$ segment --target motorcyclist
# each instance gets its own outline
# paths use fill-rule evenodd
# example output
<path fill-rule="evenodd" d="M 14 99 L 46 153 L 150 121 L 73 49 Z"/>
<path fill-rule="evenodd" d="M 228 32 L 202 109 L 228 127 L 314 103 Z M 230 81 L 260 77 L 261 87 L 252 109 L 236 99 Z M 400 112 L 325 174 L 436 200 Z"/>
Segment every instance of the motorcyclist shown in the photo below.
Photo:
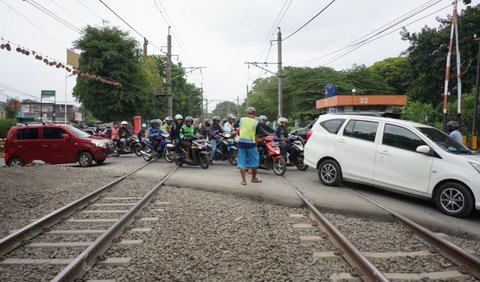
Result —
<path fill-rule="evenodd" d="M 233 114 L 228 114 L 227 116 L 227 120 L 224 124 L 223 128 L 224 132 L 230 132 L 234 131 L 234 127 L 235 117 Z"/>
<path fill-rule="evenodd" d="M 148 131 L 148 137 L 150 141 L 153 145 L 153 151 L 156 152 L 161 142 L 162 138 L 163 130 L 160 128 L 158 120 L 152 120 L 151 122 L 151 126 Z"/>
<path fill-rule="evenodd" d="M 147 137 L 148 133 L 147 125 L 144 122 L 141 126 L 141 128 L 137 135 L 138 139 L 141 141 L 143 137 Z"/>
<path fill-rule="evenodd" d="M 186 162 L 192 162 L 191 153 L 191 143 L 192 139 L 196 132 L 196 130 L 194 126 L 193 125 L 193 119 L 190 115 L 185 118 L 185 124 L 182 125 L 179 135 L 180 135 L 181 144 L 187 151 L 185 158 Z"/>
<path fill-rule="evenodd" d="M 181 114 L 177 114 L 176 116 L 175 114 L 175 122 L 171 125 L 169 135 L 170 133 L 170 140 L 173 142 L 175 142 L 175 149 L 177 154 L 179 153 L 180 137 L 180 132 L 181 128 L 183 125 L 183 117 Z"/>
<path fill-rule="evenodd" d="M 213 124 L 209 127 L 208 131 L 208 135 L 209 141 L 212 146 L 212 148 L 210 158 L 210 164 L 213 164 L 213 162 L 215 155 L 217 147 L 219 144 L 219 134 L 223 133 L 223 129 L 220 125 L 220 117 L 218 116 L 213 116 L 212 119 Z"/>
<path fill-rule="evenodd" d="M 265 115 L 261 115 L 258 117 L 260 124 L 260 128 L 261 128 L 263 132 L 262 131 L 261 137 L 267 136 L 275 133 L 275 130 L 272 128 L 267 124 L 268 120 L 268 119 Z"/>
<path fill-rule="evenodd" d="M 128 139 L 131 135 L 127 128 L 128 124 L 128 122 L 127 121 L 123 121 L 122 120 L 120 129 L 118 131 L 118 135 L 120 139 L 119 141 L 123 146 L 123 150 L 125 151 L 129 151 L 129 149 L 127 145 L 127 141 Z"/>
<path fill-rule="evenodd" d="M 197 133 L 201 135 L 202 135 L 203 138 L 206 138 L 207 134 L 207 131 L 205 127 L 202 122 L 201 122 L 199 118 L 194 118 L 194 120 L 193 124 L 195 128 Z"/>
<path fill-rule="evenodd" d="M 287 143 L 288 137 L 288 132 L 287 125 L 288 121 L 285 117 L 281 117 L 277 120 L 279 125 L 275 131 L 275 133 L 276 137 L 280 140 L 279 145 L 281 152 L 282 155 L 285 159 L 287 156 L 287 152 L 291 154 L 292 150 L 291 146 Z"/>
<path fill-rule="evenodd" d="M 459 130 L 459 123 L 456 121 L 452 120 L 447 123 L 447 129 L 449 133 L 450 137 L 451 137 L 457 141 L 458 143 L 463 145 L 463 138 L 461 133 Z"/>
<path fill-rule="evenodd" d="M 164 122 L 162 128 L 164 132 L 170 132 L 170 129 L 173 123 L 173 121 L 172 117 L 168 116 L 164 119 Z"/>

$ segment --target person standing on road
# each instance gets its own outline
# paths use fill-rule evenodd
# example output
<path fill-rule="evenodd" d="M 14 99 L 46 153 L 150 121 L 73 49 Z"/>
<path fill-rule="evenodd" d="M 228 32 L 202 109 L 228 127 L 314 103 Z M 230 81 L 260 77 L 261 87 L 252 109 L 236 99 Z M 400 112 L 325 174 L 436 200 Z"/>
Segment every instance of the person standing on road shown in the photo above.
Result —
<path fill-rule="evenodd" d="M 240 128 L 238 145 L 237 166 L 240 170 L 241 175 L 242 179 L 241 184 L 246 186 L 246 173 L 248 168 L 251 168 L 252 176 L 251 182 L 255 183 L 259 183 L 262 181 L 256 177 L 257 171 L 259 163 L 259 155 L 256 143 L 258 133 L 259 135 L 260 129 L 259 122 L 255 118 L 255 107 L 249 107 L 246 109 L 247 117 L 240 118 L 239 124 L 239 128 Z"/>
<path fill-rule="evenodd" d="M 447 122 L 447 129 L 449 133 L 450 137 L 451 137 L 457 141 L 458 143 L 463 145 L 463 138 L 461 133 L 459 130 L 459 123 L 456 121 L 452 121 L 454 120 Z"/>

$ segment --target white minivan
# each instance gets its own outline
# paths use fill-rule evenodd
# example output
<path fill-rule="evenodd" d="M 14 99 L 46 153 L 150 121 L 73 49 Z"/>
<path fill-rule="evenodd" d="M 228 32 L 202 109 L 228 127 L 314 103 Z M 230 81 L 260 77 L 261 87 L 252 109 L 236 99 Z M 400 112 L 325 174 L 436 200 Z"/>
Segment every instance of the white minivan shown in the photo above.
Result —
<path fill-rule="evenodd" d="M 432 199 L 443 213 L 458 217 L 466 216 L 475 208 L 480 211 L 480 156 L 457 142 L 442 131 L 427 125 L 402 120 L 371 116 L 325 114 L 320 116 L 312 128 L 309 139 L 305 146 L 305 164 L 317 168 L 319 177 L 322 183 L 329 186 L 338 185 L 343 179 L 354 182 L 362 183 L 420 197 Z"/>

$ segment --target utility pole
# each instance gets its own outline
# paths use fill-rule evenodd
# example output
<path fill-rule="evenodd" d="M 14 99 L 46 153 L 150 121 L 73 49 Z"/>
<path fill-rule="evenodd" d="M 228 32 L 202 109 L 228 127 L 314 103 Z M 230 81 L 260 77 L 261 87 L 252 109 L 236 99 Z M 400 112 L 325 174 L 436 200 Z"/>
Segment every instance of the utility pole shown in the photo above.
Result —
<path fill-rule="evenodd" d="M 208 99 L 205 99 L 205 104 L 206 116 L 208 116 Z"/>
<path fill-rule="evenodd" d="M 249 86 L 247 83 L 246 88 L 246 106 L 248 109 L 249 105 L 248 99 L 249 93 Z"/>
<path fill-rule="evenodd" d="M 282 36 L 281 31 L 279 26 L 278 28 L 277 40 L 278 50 L 278 72 L 277 76 L 278 86 L 278 118 L 282 117 L 283 116 L 282 105 L 283 100 L 282 97 L 282 87 L 283 79 L 282 58 Z"/>
<path fill-rule="evenodd" d="M 167 54 L 166 75 L 166 79 L 167 99 L 167 108 L 168 116 L 172 117 L 173 115 L 173 106 L 172 87 L 172 72 L 171 74 L 172 67 L 172 63 L 171 59 L 172 55 L 171 51 L 172 47 L 171 43 L 170 26 L 168 27 L 167 46 Z"/>
<path fill-rule="evenodd" d="M 446 66 L 445 80 L 444 93 L 443 122 L 443 130 L 446 131 L 447 117 L 448 90 L 449 81 L 450 77 L 450 72 L 451 64 L 450 66 L 451 55 L 453 47 L 453 36 L 455 33 L 455 43 L 456 59 L 457 81 L 458 104 L 457 105 L 457 120 L 460 124 L 461 118 L 461 95 L 462 91 L 461 84 L 461 61 L 459 48 L 458 31 L 457 0 L 455 0 L 453 4 L 453 8 L 452 17 L 450 38 L 448 54 L 447 53 Z"/>
<path fill-rule="evenodd" d="M 239 96 L 237 96 L 237 117 L 241 116 L 240 115 L 240 107 L 239 100 Z"/>
<path fill-rule="evenodd" d="M 143 52 L 146 57 L 148 53 L 148 40 L 144 37 Z"/>
<path fill-rule="evenodd" d="M 475 149 L 474 150 L 478 149 L 477 136 L 477 128 L 478 112 L 479 94 L 479 90 L 480 84 L 479 86 L 480 74 L 480 36 L 474 35 L 474 40 L 479 42 L 479 44 L 477 56 L 476 77 L 476 94 L 474 102 L 474 107 L 472 129 L 472 134 L 471 149 Z"/>

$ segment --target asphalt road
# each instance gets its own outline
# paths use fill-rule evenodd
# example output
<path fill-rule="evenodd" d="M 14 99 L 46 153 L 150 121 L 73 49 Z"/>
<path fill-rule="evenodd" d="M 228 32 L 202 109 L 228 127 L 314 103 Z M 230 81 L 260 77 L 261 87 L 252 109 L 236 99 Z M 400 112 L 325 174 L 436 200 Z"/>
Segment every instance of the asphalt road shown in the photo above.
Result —
<path fill-rule="evenodd" d="M 282 177 L 276 176 L 273 171 L 259 170 L 258 177 L 262 179 L 262 183 L 251 183 L 249 174 L 246 187 L 240 184 L 241 178 L 238 169 L 227 162 L 217 162 L 205 171 L 199 167 L 184 165 L 166 181 L 166 185 L 216 192 L 233 194 L 261 201 L 266 201 L 289 206 L 300 206 L 303 205 L 291 186 L 297 186 L 305 195 L 309 197 L 320 210 L 324 211 L 371 218 L 379 220 L 390 217 L 386 212 L 358 196 L 353 191 L 359 192 L 369 197 L 379 203 L 427 227 L 433 231 L 450 234 L 474 236 L 480 239 L 480 212 L 476 211 L 466 218 L 457 218 L 444 215 L 437 210 L 433 202 L 402 195 L 367 186 L 350 183 L 346 183 L 339 187 L 328 187 L 321 184 L 318 178 L 316 171 L 311 168 L 304 172 L 299 171 L 294 167 L 288 167 L 286 174 Z M 143 159 L 131 155 L 120 156 L 120 157 L 107 159 L 104 164 L 97 167 L 101 169 L 117 170 L 122 173 L 146 163 Z M 153 182 L 158 181 L 158 174 L 170 168 L 176 168 L 175 164 L 168 163 L 164 160 L 159 160 L 137 174 Z"/>

